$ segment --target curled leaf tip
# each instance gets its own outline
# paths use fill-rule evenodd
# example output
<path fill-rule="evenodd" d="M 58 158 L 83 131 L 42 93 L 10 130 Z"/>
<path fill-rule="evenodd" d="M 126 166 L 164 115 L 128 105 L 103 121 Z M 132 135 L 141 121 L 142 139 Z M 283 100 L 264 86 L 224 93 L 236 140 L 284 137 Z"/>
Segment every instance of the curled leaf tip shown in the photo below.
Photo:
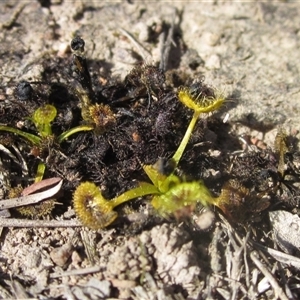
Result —
<path fill-rule="evenodd" d="M 117 212 L 113 211 L 113 207 L 111 203 L 103 197 L 100 190 L 94 183 L 88 182 L 84 182 L 79 185 L 75 191 L 73 197 L 74 209 L 77 216 L 84 225 L 92 229 L 101 229 L 111 224 L 117 217 Z"/>
<path fill-rule="evenodd" d="M 185 105 L 196 112 L 201 113 L 207 113 L 212 112 L 220 108 L 223 104 L 225 100 L 225 96 L 211 88 L 205 86 L 199 83 L 198 85 L 195 84 L 190 87 L 183 87 L 179 89 L 178 96 L 179 100 Z"/>

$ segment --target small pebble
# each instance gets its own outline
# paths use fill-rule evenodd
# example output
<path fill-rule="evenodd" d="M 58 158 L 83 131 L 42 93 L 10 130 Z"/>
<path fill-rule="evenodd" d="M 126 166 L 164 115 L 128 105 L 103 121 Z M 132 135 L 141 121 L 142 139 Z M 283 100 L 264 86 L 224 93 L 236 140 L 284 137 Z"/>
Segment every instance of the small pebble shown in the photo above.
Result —
<path fill-rule="evenodd" d="M 62 267 L 65 265 L 72 254 L 73 250 L 73 245 L 70 243 L 68 243 L 58 248 L 54 248 L 50 253 L 50 256 L 53 262 L 57 265 L 61 267 Z"/>

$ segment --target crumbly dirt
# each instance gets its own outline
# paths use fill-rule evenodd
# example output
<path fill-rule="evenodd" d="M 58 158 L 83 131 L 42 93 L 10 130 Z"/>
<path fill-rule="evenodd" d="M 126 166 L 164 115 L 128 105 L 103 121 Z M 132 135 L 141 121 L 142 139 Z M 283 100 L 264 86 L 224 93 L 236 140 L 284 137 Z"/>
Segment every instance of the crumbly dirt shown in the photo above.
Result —
<path fill-rule="evenodd" d="M 31 129 L 18 121 L 28 116 L 27 112 L 12 104 L 18 102 L 14 91 L 18 81 L 43 82 L 35 85 L 38 95 L 29 110 L 35 109 L 52 95 L 61 111 L 54 128 L 66 130 L 80 117 L 75 93 L 65 93 L 55 98 L 46 81 L 69 85 L 68 67 L 71 63 L 70 42 L 75 35 L 85 39 L 86 54 L 94 87 L 108 82 L 117 88 L 139 61 L 143 61 L 150 65 L 162 66 L 162 47 L 172 27 L 173 32 L 169 57 L 164 66 L 169 88 L 176 91 L 179 85 L 188 85 L 194 80 L 205 78 L 205 82 L 226 94 L 226 104 L 220 111 L 197 126 L 189 148 L 180 166 L 179 174 L 198 180 L 204 178 L 209 188 L 217 195 L 226 179 L 232 174 L 246 185 L 255 185 L 257 194 L 265 189 L 265 175 L 261 171 L 264 167 L 277 174 L 273 149 L 266 152 L 269 156 L 247 155 L 243 158 L 243 148 L 252 143 L 254 153 L 261 153 L 269 147 L 273 148 L 276 134 L 282 127 L 298 152 L 299 125 L 299 78 L 300 8 L 297 3 L 239 3 L 216 1 L 211 3 L 147 1 L 112 2 L 51 0 L 31 1 L 4 1 L 0 5 L 0 122 Z M 255 243 L 275 249 L 268 217 L 257 208 L 241 211 L 227 210 L 223 218 L 218 209 L 212 208 L 214 214 L 205 214 L 190 222 L 179 222 L 148 216 L 152 211 L 146 198 L 142 202 L 123 208 L 124 226 L 122 218 L 108 229 L 95 231 L 83 227 L 55 228 L 3 228 L 1 235 L 0 272 L 0 298 L 7 299 L 258 299 L 296 299 L 300 296 L 298 250 L 290 251 L 285 261 L 262 250 Z M 111 198 L 133 186 L 135 182 L 145 180 L 140 163 L 153 164 L 158 157 L 170 157 L 180 142 L 192 113 L 177 103 L 168 111 L 167 100 L 162 108 L 153 99 L 148 112 L 148 95 L 146 90 L 143 100 L 114 107 L 119 114 L 123 114 L 124 131 L 117 131 L 92 141 L 88 132 L 62 147 L 68 158 L 57 156 L 48 176 L 64 176 L 63 208 L 57 210 L 49 219 L 68 219 L 74 217 L 67 209 L 71 209 L 71 194 L 81 180 L 92 180 L 100 185 L 106 197 Z M 119 151 L 118 163 L 106 164 L 107 147 L 127 134 L 138 140 L 135 130 L 142 126 L 146 135 L 153 123 L 155 128 L 147 138 L 156 140 L 151 146 L 146 143 L 138 147 L 131 143 L 130 153 Z M 270 193 L 278 207 L 297 213 L 299 194 L 286 193 L 281 198 L 273 189 Z M 79 144 L 97 145 L 97 151 L 78 150 L 78 157 L 73 157 Z M 170 118 L 169 112 L 175 113 L 165 129 L 153 115 Z M 103 97 L 115 100 L 114 90 L 109 89 L 98 92 Z M 128 111 L 141 117 L 134 123 L 128 123 Z M 36 161 L 27 155 L 30 173 L 36 166 Z M 229 169 L 228 161 L 233 154 L 238 155 Z M 298 156 L 292 154 L 290 160 L 295 166 Z M 164 99 L 173 99 L 175 94 L 167 92 Z M 246 214 L 251 214 L 251 222 L 243 222 Z M 8 172 L 0 168 L 1 181 Z M 248 180 L 243 181 L 240 177 L 244 169 Z M 242 220 L 226 222 L 242 215 Z M 280 184 L 279 176 L 275 175 L 276 186 Z M 132 35 L 138 45 L 127 35 Z"/>

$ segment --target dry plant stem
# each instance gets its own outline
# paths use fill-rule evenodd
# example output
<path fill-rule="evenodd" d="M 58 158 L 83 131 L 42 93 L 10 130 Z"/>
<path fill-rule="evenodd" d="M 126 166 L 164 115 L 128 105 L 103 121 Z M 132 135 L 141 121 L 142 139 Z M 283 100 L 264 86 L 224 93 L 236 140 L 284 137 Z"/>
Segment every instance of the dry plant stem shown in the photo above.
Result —
<path fill-rule="evenodd" d="M 3 286 L 0 287 L 0 292 L 3 300 L 4 299 L 12 299 L 12 294 L 10 293 L 13 292 L 13 289 L 11 289 L 11 292 L 8 292 L 7 288 L 6 290 Z M 12 286 L 11 281 L 10 279 L 4 280 L 6 279 L 3 279 L 3 283 L 8 285 L 10 287 Z"/>
<path fill-rule="evenodd" d="M 5 29 L 10 29 L 14 24 L 23 10 L 26 5 L 26 3 L 23 3 L 19 5 L 13 13 L 11 17 L 7 22 L 3 23 L 0 24 L 0 30 Z"/>
<path fill-rule="evenodd" d="M 255 284 L 253 284 L 251 291 L 253 295 L 254 293 L 254 299 L 258 297 L 255 297 L 256 294 L 257 296 L 257 293 L 261 294 L 267 292 L 265 291 L 270 290 L 271 286 L 267 278 L 268 277 L 263 277 L 258 283 L 258 274 L 260 274 L 260 272 L 257 268 L 253 269 L 256 271 L 255 278 L 256 279 Z"/>
<path fill-rule="evenodd" d="M 244 251 L 243 252 L 243 257 L 245 269 L 245 277 L 246 285 L 248 288 L 249 290 L 250 284 L 250 272 L 247 258 L 248 254 L 247 252 L 248 248 L 248 241 L 250 237 L 250 231 L 247 231 L 247 233 L 245 237 L 243 238 L 243 242 L 241 247 L 242 247 Z"/>
<path fill-rule="evenodd" d="M 14 145 L 12 145 L 12 147 L 16 153 L 18 157 L 22 167 L 22 174 L 24 177 L 28 176 L 28 169 L 27 164 L 24 158 L 21 154 L 18 148 Z"/>
<path fill-rule="evenodd" d="M 83 229 L 80 233 L 81 239 L 84 246 L 85 250 L 88 260 L 91 265 L 95 265 L 97 260 L 96 257 L 97 257 L 96 246 L 94 240 L 92 240 L 85 229 Z"/>
<path fill-rule="evenodd" d="M 0 227 L 19 227 L 23 228 L 28 227 L 33 228 L 50 227 L 48 228 L 68 227 L 82 227 L 82 225 L 80 221 L 76 220 L 36 220 L 22 219 L 4 218 L 0 218 Z"/>
<path fill-rule="evenodd" d="M 250 283 L 250 271 L 248 263 L 247 254 L 247 250 L 248 250 L 246 246 L 248 240 L 250 236 L 250 232 L 248 230 L 247 235 L 245 239 L 244 250 L 244 258 L 245 272 L 246 274 L 245 279 L 247 288 L 249 289 L 251 284 Z"/>
<path fill-rule="evenodd" d="M 260 249 L 265 252 L 266 252 L 273 257 L 276 261 L 295 267 L 296 269 L 300 269 L 300 258 L 290 255 L 274 249 L 267 247 L 255 242 L 252 242 L 255 247 Z"/>
<path fill-rule="evenodd" d="M 15 162 L 18 163 L 18 160 L 15 155 L 12 154 L 10 150 L 9 150 L 1 144 L 0 145 L 0 151 L 1 151 L 7 155 L 11 159 Z"/>
<path fill-rule="evenodd" d="M 143 59 L 145 61 L 147 61 L 147 58 L 151 58 L 151 53 L 146 49 L 138 42 L 136 40 L 130 33 L 122 28 L 119 28 L 119 30 L 123 35 L 127 37 L 132 44 L 136 49 Z"/>
<path fill-rule="evenodd" d="M 103 268 L 104 267 L 96 266 L 92 266 L 94 267 L 89 267 L 81 269 L 73 270 L 64 272 L 60 274 L 50 274 L 50 278 L 58 278 L 66 276 L 71 276 L 78 275 L 76 276 L 83 275 L 100 272 Z"/>
<path fill-rule="evenodd" d="M 160 50 L 161 54 L 161 58 L 159 68 L 165 71 L 167 70 L 170 52 L 172 42 L 174 45 L 173 37 L 174 33 L 175 23 L 176 12 L 175 10 L 172 19 L 172 23 L 169 29 L 167 37 L 165 42 L 165 33 L 164 33 L 160 36 L 162 45 Z"/>
<path fill-rule="evenodd" d="M 29 296 L 26 291 L 22 284 L 17 280 L 14 280 L 12 277 L 11 279 L 7 284 L 11 286 L 15 299 L 29 299 Z"/>
<path fill-rule="evenodd" d="M 216 289 L 218 292 L 224 299 L 229 300 L 229 299 L 231 300 L 229 291 L 226 290 L 222 288 L 216 288 Z"/>
<path fill-rule="evenodd" d="M 250 254 L 250 257 L 256 266 L 268 280 L 272 287 L 274 291 L 275 297 L 283 300 L 288 300 L 288 298 L 274 277 L 272 273 L 267 270 L 267 269 L 261 262 L 257 257 L 257 253 L 256 251 L 252 251 Z"/>
<path fill-rule="evenodd" d="M 238 248 L 240 249 L 235 249 L 235 251 L 230 251 L 230 247 L 228 243 L 228 248 L 226 249 L 227 267 L 227 275 L 232 281 L 230 282 L 231 290 L 231 298 L 232 300 L 237 299 L 239 289 L 241 289 L 242 285 L 240 285 L 241 272 L 242 273 L 243 272 L 243 268 L 241 264 L 242 260 L 241 258 L 243 247 Z M 243 288 L 243 292 L 246 293 L 245 288 Z"/>
<path fill-rule="evenodd" d="M 230 240 L 232 246 L 234 250 L 230 252 L 230 245 L 229 243 L 226 249 L 227 271 L 227 275 L 230 280 L 231 278 L 230 285 L 232 290 L 230 299 L 238 299 L 238 290 L 242 291 L 245 295 L 249 297 L 249 293 L 246 289 L 244 285 L 239 283 L 243 270 L 246 274 L 246 286 L 249 287 L 250 283 L 250 278 L 249 270 L 247 262 L 247 243 L 249 239 L 250 233 L 249 231 L 245 238 L 241 239 L 235 230 L 226 219 L 222 216 L 221 218 L 225 224 L 221 223 L 224 230 L 226 230 Z M 244 270 L 242 263 L 244 257 L 244 262 L 247 268 Z"/>
<path fill-rule="evenodd" d="M 285 292 L 289 299 L 293 299 L 293 295 L 291 290 L 288 284 L 287 279 L 285 276 L 284 271 L 284 267 L 282 263 L 280 263 L 279 262 L 278 267 L 280 274 L 281 279 L 284 285 Z"/>
<path fill-rule="evenodd" d="M 220 279 L 225 281 L 229 283 L 231 285 L 235 285 L 245 294 L 243 295 L 249 296 L 246 299 L 250 298 L 249 295 L 249 294 L 246 290 L 243 284 L 238 281 L 235 280 L 230 278 L 224 277 L 223 275 L 215 274 L 214 275 L 214 276 L 220 278 Z M 236 299 L 236 296 L 234 295 L 230 297 L 231 300 L 234 299 Z M 228 291 L 223 290 L 224 293 Z M 228 297 L 227 297 L 228 299 L 230 298 Z"/>
<path fill-rule="evenodd" d="M 231 299 L 238 299 L 238 290 L 240 289 L 244 294 L 244 295 L 248 296 L 248 293 L 245 288 L 243 284 L 237 284 L 240 282 L 241 278 L 243 272 L 245 272 L 245 275 L 249 277 L 249 269 L 248 271 L 243 269 L 242 260 L 243 262 L 243 252 L 245 256 L 246 255 L 247 243 L 247 241 L 249 237 L 249 233 L 248 231 L 247 236 L 243 239 L 241 246 L 236 246 L 234 252 L 233 251 L 232 264 L 231 273 L 232 277 L 235 281 L 232 282 L 232 292 Z M 229 236 L 231 241 L 235 240 L 229 231 Z M 236 233 L 235 236 L 236 238 Z"/>
<path fill-rule="evenodd" d="M 10 179 L 9 181 L 10 176 L 10 172 L 5 166 L 2 159 L 0 159 L 0 180 L 2 185 L 6 190 L 10 188 Z M 1 144 L 0 145 L 0 151 L 6 154 L 11 160 L 15 162 L 21 167 L 22 167 L 20 163 L 14 155 L 5 147 Z"/>
<path fill-rule="evenodd" d="M 300 259 L 295 257 L 267 247 L 263 246 L 260 244 L 249 240 L 249 235 L 246 236 L 244 243 L 244 248 L 246 245 L 246 241 L 251 250 L 255 246 L 260 249 L 268 253 L 272 256 L 277 260 L 287 264 L 292 265 L 297 268 L 300 268 Z M 271 272 L 262 264 L 257 257 L 258 253 L 259 252 L 253 251 L 250 253 L 250 257 L 257 267 L 266 277 L 268 281 L 274 290 L 275 295 L 281 299 L 288 299 L 288 298 L 273 276 Z M 232 227 L 223 216 L 220 216 L 228 230 L 229 235 L 232 236 L 233 233 L 235 233 Z M 243 244 L 240 238 L 236 233 L 235 236 L 239 242 L 239 243 Z M 267 263 L 268 259 L 265 258 Z M 230 241 L 233 241 L 232 237 Z"/>
<path fill-rule="evenodd" d="M 249 292 L 250 282 L 250 272 L 248 264 L 247 256 L 248 256 L 247 250 L 248 250 L 247 244 L 250 236 L 250 232 L 248 231 L 246 235 L 247 236 L 243 238 L 243 242 L 240 249 L 243 253 L 244 266 L 244 270 L 242 267 L 241 270 L 239 279 L 239 281 L 242 273 L 242 268 L 246 276 L 245 277 L 246 284 L 247 290 L 243 284 L 241 287 L 241 292 L 242 290 L 244 294 L 249 297 Z M 242 257 L 241 258 L 240 260 L 242 261 Z M 242 252 L 241 255 L 242 256 Z"/>

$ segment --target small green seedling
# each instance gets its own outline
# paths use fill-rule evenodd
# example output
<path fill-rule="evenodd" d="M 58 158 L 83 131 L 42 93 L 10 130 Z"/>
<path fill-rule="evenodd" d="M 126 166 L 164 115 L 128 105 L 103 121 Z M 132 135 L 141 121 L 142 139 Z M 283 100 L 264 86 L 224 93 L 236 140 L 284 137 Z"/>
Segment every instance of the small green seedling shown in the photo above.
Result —
<path fill-rule="evenodd" d="M 32 120 L 36 127 L 38 132 L 41 137 L 46 137 L 52 135 L 52 132 L 51 123 L 55 118 L 57 114 L 57 111 L 55 107 L 51 105 L 47 104 L 39 108 L 33 113 Z"/>
<path fill-rule="evenodd" d="M 14 133 L 24 138 L 35 146 L 40 146 L 44 138 L 48 138 L 52 136 L 52 130 L 51 123 L 55 118 L 57 114 L 56 108 L 52 105 L 46 104 L 36 110 L 33 114 L 32 118 L 30 118 L 33 122 L 37 130 L 38 134 L 36 135 L 28 133 L 12 127 L 6 126 L 0 126 L 0 131 L 5 131 L 9 132 Z M 82 125 L 75 127 L 68 130 L 59 135 L 56 139 L 58 143 L 62 142 L 72 135 L 78 132 L 85 131 L 89 131 L 94 129 L 94 127 L 90 125 Z"/>
<path fill-rule="evenodd" d="M 95 128 L 91 125 L 81 125 L 70 129 L 64 132 L 57 137 L 53 136 L 51 123 L 55 118 L 57 114 L 56 108 L 53 105 L 47 104 L 39 108 L 35 111 L 30 119 L 34 124 L 37 130 L 37 134 L 33 134 L 8 126 L 0 125 L 0 131 L 4 131 L 9 132 L 16 134 L 20 136 L 29 142 L 32 146 L 32 154 L 38 156 L 42 153 L 44 149 L 51 146 L 56 142 L 60 144 L 70 136 L 78 132 L 85 131 L 89 131 Z M 45 170 L 45 166 L 44 163 L 40 162 L 37 174 L 38 180 L 42 178 Z"/>
<path fill-rule="evenodd" d="M 44 139 L 49 139 L 52 135 L 52 130 L 51 123 L 55 118 L 57 114 L 56 108 L 52 105 L 46 104 L 36 110 L 33 114 L 32 118 L 30 118 L 33 122 L 36 128 L 38 133 L 37 135 L 33 134 L 8 126 L 0 125 L 0 131 L 4 131 L 13 133 L 18 135 L 24 138 L 28 141 L 34 146 L 41 146 Z M 90 125 L 81 125 L 76 127 L 75 127 L 68 130 L 59 135 L 56 139 L 57 142 L 60 143 L 62 142 L 72 135 L 78 132 L 85 131 L 89 131 L 94 129 L 94 127 Z"/>

